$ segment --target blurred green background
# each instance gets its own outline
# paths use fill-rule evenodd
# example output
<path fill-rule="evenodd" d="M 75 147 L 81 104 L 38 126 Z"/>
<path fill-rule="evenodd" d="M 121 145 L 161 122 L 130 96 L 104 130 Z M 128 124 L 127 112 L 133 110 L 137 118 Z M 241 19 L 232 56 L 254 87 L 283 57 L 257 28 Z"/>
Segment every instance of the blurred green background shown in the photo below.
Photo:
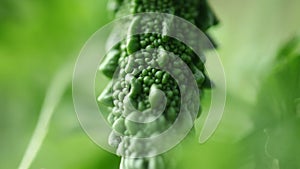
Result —
<path fill-rule="evenodd" d="M 300 44 L 299 39 L 294 40 L 278 54 L 280 47 L 299 33 L 300 27 L 300 0 L 209 0 L 221 22 L 220 25 L 209 30 L 219 45 L 219 54 L 224 65 L 227 81 L 228 90 L 226 106 L 224 117 L 215 135 L 206 143 L 202 145 L 197 143 L 197 138 L 190 139 L 176 152 L 179 157 L 179 165 L 181 169 L 236 169 L 277 169 L 281 168 L 292 169 L 300 169 L 300 114 L 300 51 L 293 51 L 295 44 Z M 47 91 L 56 73 L 63 67 L 75 63 L 76 58 L 85 42 L 95 31 L 113 19 L 112 14 L 106 10 L 107 0 L 75 0 L 71 1 L 63 0 L 0 0 L 0 133 L 0 169 L 7 169 L 17 168 L 24 154 L 33 132 Z M 63 82 L 68 85 L 54 112 L 49 128 L 49 132 L 30 168 L 65 169 L 93 169 L 97 168 L 118 169 L 119 158 L 106 152 L 95 145 L 85 134 L 80 126 L 73 108 L 71 87 L 71 83 Z M 197 132 L 201 129 L 205 116 L 205 112 L 197 122 Z M 209 106 L 205 104 L 204 109 Z"/>

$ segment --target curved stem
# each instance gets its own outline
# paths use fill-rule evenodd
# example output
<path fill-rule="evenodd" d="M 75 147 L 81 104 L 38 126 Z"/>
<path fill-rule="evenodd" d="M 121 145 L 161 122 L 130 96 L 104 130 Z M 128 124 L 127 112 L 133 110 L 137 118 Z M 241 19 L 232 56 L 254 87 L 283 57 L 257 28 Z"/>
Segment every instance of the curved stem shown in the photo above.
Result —
<path fill-rule="evenodd" d="M 41 109 L 39 118 L 36 126 L 32 136 L 25 153 L 19 166 L 18 169 L 28 169 L 32 163 L 36 156 L 48 132 L 48 129 L 50 121 L 54 113 L 55 108 L 56 108 L 60 101 L 60 100 L 65 92 L 67 87 L 71 81 L 71 74 L 72 70 L 70 64 L 66 64 L 68 65 L 64 65 L 62 69 L 56 74 L 51 83 L 48 89 Z"/>

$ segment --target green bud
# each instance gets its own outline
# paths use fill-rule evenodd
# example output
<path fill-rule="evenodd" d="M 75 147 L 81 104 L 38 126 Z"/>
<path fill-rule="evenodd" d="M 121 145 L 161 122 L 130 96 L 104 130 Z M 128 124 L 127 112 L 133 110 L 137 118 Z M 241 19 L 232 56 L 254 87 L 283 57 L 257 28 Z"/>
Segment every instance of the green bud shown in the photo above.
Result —
<path fill-rule="evenodd" d="M 149 76 L 145 76 L 143 80 L 146 85 L 150 85 L 151 83 L 151 78 Z"/>
<path fill-rule="evenodd" d="M 109 51 L 100 65 L 99 70 L 106 76 L 112 78 L 115 71 L 118 65 L 118 61 L 120 57 L 120 51 L 116 50 L 111 50 L 110 53 Z"/>
<path fill-rule="evenodd" d="M 130 97 L 134 98 L 135 97 L 141 92 L 142 86 L 142 85 L 138 80 L 134 79 L 135 80 L 132 80 L 131 84 Z"/>
<path fill-rule="evenodd" d="M 112 107 L 114 106 L 113 102 L 113 98 L 111 88 L 112 87 L 111 84 L 111 82 L 104 90 L 100 96 L 98 97 L 98 101 L 99 103 L 104 105 L 105 106 Z"/>
<path fill-rule="evenodd" d="M 158 108 L 162 103 L 163 105 L 164 98 L 165 100 L 164 96 L 164 93 L 155 86 L 157 85 L 152 85 L 150 90 L 149 97 L 149 101 L 151 105 L 152 108 Z"/>
<path fill-rule="evenodd" d="M 205 79 L 205 76 L 204 75 L 200 70 L 196 69 L 194 75 L 196 81 L 199 87 L 200 86 L 203 84 L 203 83 Z"/>
<path fill-rule="evenodd" d="M 138 109 L 142 111 L 146 109 L 146 107 L 145 103 L 141 101 L 141 102 L 138 103 Z"/>
<path fill-rule="evenodd" d="M 167 111 L 167 118 L 172 121 L 176 119 L 177 116 L 176 111 L 173 107 L 169 107 L 169 109 Z"/>
<path fill-rule="evenodd" d="M 113 126 L 112 126 L 115 131 L 119 133 L 124 133 L 126 129 L 125 126 L 124 122 L 124 118 L 120 117 L 122 118 L 117 119 L 114 123 Z"/>
<path fill-rule="evenodd" d="M 163 74 L 164 74 L 163 71 L 158 71 L 155 73 L 155 77 L 160 78 L 158 79 L 162 78 Z"/>
<path fill-rule="evenodd" d="M 159 66 L 161 67 L 165 67 L 166 63 L 167 64 L 169 59 L 167 58 L 169 57 L 167 53 L 164 51 L 160 51 L 160 53 L 157 60 Z"/>
<path fill-rule="evenodd" d="M 139 51 L 140 48 L 139 39 L 138 37 L 131 37 L 127 40 L 127 44 L 126 47 L 127 45 L 127 50 L 128 54 L 133 54 L 135 52 Z"/>
<path fill-rule="evenodd" d="M 168 97 L 171 98 L 174 96 L 174 95 L 172 91 L 168 91 L 166 92 Z"/>
<path fill-rule="evenodd" d="M 163 84 L 166 84 L 168 82 L 170 75 L 167 73 L 166 72 L 163 76 L 162 81 Z"/>

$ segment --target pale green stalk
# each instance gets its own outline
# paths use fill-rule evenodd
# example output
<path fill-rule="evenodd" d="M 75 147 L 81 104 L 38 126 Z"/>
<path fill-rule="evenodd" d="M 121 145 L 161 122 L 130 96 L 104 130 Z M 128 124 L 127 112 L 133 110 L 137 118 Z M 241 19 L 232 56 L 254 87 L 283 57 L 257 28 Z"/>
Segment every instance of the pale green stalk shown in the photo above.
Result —
<path fill-rule="evenodd" d="M 25 153 L 19 166 L 18 169 L 29 169 L 39 150 L 48 132 L 48 128 L 55 109 L 59 103 L 62 97 L 71 81 L 71 74 L 72 70 L 70 64 L 66 64 L 68 65 L 64 65 L 62 69 L 56 74 L 51 83 L 48 89 L 41 109 L 39 118 L 36 126 L 32 136 Z"/>

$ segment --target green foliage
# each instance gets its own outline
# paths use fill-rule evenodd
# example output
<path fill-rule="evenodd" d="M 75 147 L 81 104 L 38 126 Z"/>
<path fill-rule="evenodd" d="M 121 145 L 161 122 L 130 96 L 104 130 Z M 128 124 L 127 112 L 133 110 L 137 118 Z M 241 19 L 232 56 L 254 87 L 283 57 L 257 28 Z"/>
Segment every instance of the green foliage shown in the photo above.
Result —
<path fill-rule="evenodd" d="M 299 131 L 300 127 L 300 111 L 299 107 L 300 89 L 300 38 L 294 38 L 284 45 L 279 51 L 277 56 L 274 61 L 275 65 L 271 72 L 262 84 L 258 97 L 256 111 L 257 111 L 254 115 L 255 129 L 249 138 L 245 141 L 250 153 L 248 154 L 254 158 L 255 168 L 287 169 L 300 167 L 299 159 L 300 155 L 300 149 L 298 141 L 300 135 Z"/>

